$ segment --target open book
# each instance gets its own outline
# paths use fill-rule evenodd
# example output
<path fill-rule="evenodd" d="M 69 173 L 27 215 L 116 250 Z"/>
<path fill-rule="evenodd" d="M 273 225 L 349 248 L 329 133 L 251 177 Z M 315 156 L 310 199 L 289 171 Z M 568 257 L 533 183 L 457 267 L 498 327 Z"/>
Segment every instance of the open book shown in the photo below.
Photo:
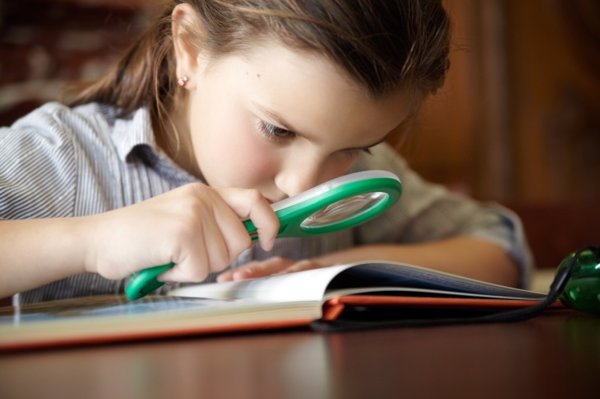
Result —
<path fill-rule="evenodd" d="M 375 322 L 387 319 L 420 318 L 434 319 L 458 314 L 462 317 L 533 305 L 546 298 L 543 294 L 485 283 L 411 265 L 373 261 L 329 267 L 236 282 L 194 285 L 171 290 L 167 296 L 150 296 L 130 303 L 122 296 L 96 296 L 48 302 L 15 308 L 9 307 L 0 309 L 0 351 L 70 345 L 77 345 L 266 329 L 306 327 L 315 321 L 336 320 L 359 320 L 364 323 Z"/>

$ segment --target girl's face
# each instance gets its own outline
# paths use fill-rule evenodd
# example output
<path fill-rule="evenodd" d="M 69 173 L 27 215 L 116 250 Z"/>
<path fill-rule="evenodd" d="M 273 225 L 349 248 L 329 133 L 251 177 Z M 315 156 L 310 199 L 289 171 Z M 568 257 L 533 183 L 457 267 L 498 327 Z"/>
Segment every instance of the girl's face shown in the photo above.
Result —
<path fill-rule="evenodd" d="M 272 202 L 297 194 L 327 180 L 345 174 L 360 152 L 382 141 L 391 130 L 408 116 L 410 100 L 398 92 L 377 100 L 370 98 L 366 91 L 350 80 L 331 62 L 312 53 L 291 50 L 272 41 L 264 43 L 248 53 L 222 57 L 208 62 L 199 58 L 190 79 L 187 128 L 198 168 L 209 185 L 219 187 L 253 188 L 259 190 L 265 198 Z"/>

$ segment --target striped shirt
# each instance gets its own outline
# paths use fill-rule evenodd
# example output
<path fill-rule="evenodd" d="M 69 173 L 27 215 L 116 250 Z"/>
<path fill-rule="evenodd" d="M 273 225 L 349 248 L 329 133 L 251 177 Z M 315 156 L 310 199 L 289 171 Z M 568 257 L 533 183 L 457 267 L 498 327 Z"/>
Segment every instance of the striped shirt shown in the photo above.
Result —
<path fill-rule="evenodd" d="M 115 108 L 94 103 L 72 108 L 56 103 L 48 103 L 15 122 L 11 127 L 0 129 L 0 220 L 82 216 L 100 213 L 137 203 L 197 179 L 178 166 L 156 145 L 148 112 L 143 107 L 127 117 L 118 117 Z M 264 259 L 274 255 L 295 259 L 308 258 L 362 244 L 377 243 L 413 243 L 434 240 L 457 235 L 471 235 L 500 244 L 515 259 L 520 269 L 520 286 L 526 286 L 531 259 L 519 219 L 511 211 L 494 204 L 483 204 L 450 192 L 442 186 L 426 182 L 406 166 L 406 162 L 388 145 L 382 144 L 374 148 L 371 155 L 361 155 L 351 171 L 378 169 L 391 171 L 399 176 L 403 184 L 403 194 L 399 202 L 384 215 L 353 229 L 317 237 L 278 239 L 272 252 L 266 253 L 257 245 L 247 250 L 229 267 L 234 267 L 254 259 Z M 126 280 L 109 280 L 91 272 L 69 277 L 20 294 L 18 299 L 23 303 L 88 295 L 122 293 Z M 206 281 L 213 281 L 217 277 L 213 273 Z"/>

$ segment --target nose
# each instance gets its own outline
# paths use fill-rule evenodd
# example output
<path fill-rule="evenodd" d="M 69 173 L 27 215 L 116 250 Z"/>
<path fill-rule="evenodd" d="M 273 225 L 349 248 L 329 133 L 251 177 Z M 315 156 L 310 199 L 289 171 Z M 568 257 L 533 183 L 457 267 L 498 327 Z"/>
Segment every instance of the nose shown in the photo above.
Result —
<path fill-rule="evenodd" d="M 314 162 L 313 160 L 305 159 L 305 160 L 288 165 L 278 173 L 275 179 L 275 183 L 280 191 L 291 197 L 309 189 L 320 183 L 320 166 L 318 162 Z"/>

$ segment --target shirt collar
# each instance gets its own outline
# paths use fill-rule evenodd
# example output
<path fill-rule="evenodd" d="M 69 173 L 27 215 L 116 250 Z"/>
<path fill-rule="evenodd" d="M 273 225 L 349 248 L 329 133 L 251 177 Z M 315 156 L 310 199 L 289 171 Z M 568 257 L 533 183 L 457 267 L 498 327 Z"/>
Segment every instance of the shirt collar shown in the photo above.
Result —
<path fill-rule="evenodd" d="M 145 145 L 151 148 L 154 153 L 158 153 L 158 149 L 153 132 L 149 114 L 146 108 L 140 108 L 133 113 L 129 118 L 119 118 L 115 119 L 113 133 L 113 141 L 116 147 L 120 160 L 126 162 L 128 157 L 137 146 L 141 145 Z"/>
<path fill-rule="evenodd" d="M 128 117 L 114 119 L 113 135 L 112 139 L 117 151 L 120 160 L 124 163 L 130 162 L 135 159 L 140 159 L 146 164 L 171 181 L 181 184 L 198 181 L 198 179 L 186 171 L 181 168 L 162 151 L 158 146 L 154 136 L 150 115 L 146 108 L 140 108 Z"/>

